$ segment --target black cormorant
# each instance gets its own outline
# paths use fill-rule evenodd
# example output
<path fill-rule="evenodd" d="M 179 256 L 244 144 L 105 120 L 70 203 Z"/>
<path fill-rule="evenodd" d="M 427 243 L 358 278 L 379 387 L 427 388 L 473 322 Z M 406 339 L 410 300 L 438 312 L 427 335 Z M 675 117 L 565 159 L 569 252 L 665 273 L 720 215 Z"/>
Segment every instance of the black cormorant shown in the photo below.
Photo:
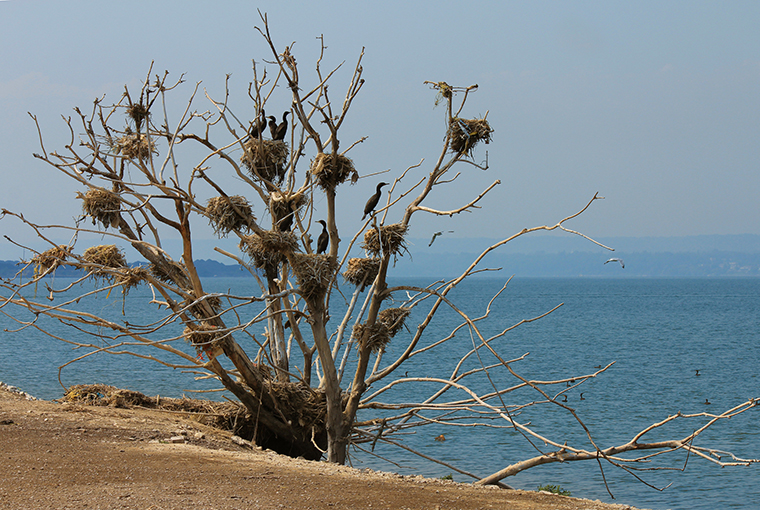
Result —
<path fill-rule="evenodd" d="M 317 254 L 321 254 L 327 251 L 329 241 L 329 235 L 326 228 L 326 222 L 323 220 L 317 220 L 322 226 L 322 231 L 318 238 L 317 243 Z"/>
<path fill-rule="evenodd" d="M 377 185 L 376 192 L 367 202 L 364 209 L 364 214 L 362 218 L 362 222 L 366 217 L 366 216 L 372 212 L 375 208 L 380 200 L 381 192 L 382 187 L 389 183 L 381 182 Z"/>
<path fill-rule="evenodd" d="M 254 139 L 259 137 L 261 133 L 266 126 L 266 116 L 263 107 L 260 113 L 260 118 L 252 122 L 251 126 L 249 130 L 249 136 Z"/>
<path fill-rule="evenodd" d="M 277 229 L 282 232 L 286 232 L 290 231 L 294 218 L 295 213 L 291 213 L 279 220 L 277 224 Z"/>
<path fill-rule="evenodd" d="M 277 125 L 272 137 L 273 140 L 284 140 L 287 130 L 288 126 L 287 115 L 290 114 L 290 110 L 283 113 L 283 122 Z M 272 125 L 270 122 L 270 130 Z"/>
<path fill-rule="evenodd" d="M 276 118 L 273 116 L 268 116 L 269 121 L 268 123 L 270 134 L 272 140 L 275 140 L 275 136 L 277 129 L 277 125 Z"/>

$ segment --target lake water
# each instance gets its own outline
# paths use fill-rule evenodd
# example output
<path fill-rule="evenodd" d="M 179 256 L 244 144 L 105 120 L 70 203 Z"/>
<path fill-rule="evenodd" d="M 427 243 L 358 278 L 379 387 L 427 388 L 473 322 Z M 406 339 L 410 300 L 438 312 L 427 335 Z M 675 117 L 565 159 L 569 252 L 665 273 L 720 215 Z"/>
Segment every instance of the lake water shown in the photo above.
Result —
<path fill-rule="evenodd" d="M 530 319 L 564 302 L 563 306 L 542 320 L 520 326 L 492 344 L 506 360 L 531 353 L 513 367 L 527 379 L 544 380 L 594 373 L 596 366 L 617 362 L 605 373 L 568 392 L 568 405 L 575 409 L 601 448 L 628 441 L 636 432 L 681 410 L 684 414 L 724 411 L 760 394 L 760 279 L 545 279 L 516 278 L 492 305 L 490 318 L 479 325 L 486 338 L 523 319 Z M 615 500 L 606 492 L 598 463 L 589 461 L 535 467 L 503 481 L 515 487 L 531 490 L 542 484 L 559 484 L 575 496 L 656 509 L 756 508 L 760 497 L 760 466 L 723 468 L 692 455 L 685 471 L 641 471 L 636 474 L 658 488 L 671 484 L 665 491 L 652 490 L 615 466 L 603 463 L 603 472 Z M 483 477 L 538 452 L 519 434 L 509 429 L 477 429 L 434 424 L 400 438 L 410 447 Z M 0 380 L 49 400 L 62 396 L 57 374 L 59 365 L 84 353 L 29 328 L 20 333 L 0 333 L 3 360 L 0 364 Z M 64 385 L 98 382 L 166 396 L 176 396 L 199 386 L 191 374 L 177 370 L 156 368 L 157 364 L 127 356 L 97 355 L 65 368 L 61 374 Z M 696 441 L 696 445 L 728 450 L 743 458 L 760 458 L 758 408 L 716 425 Z M 472 480 L 441 465 L 432 464 L 398 448 L 378 443 L 374 452 L 398 462 L 399 467 L 356 450 L 351 455 L 353 466 L 437 477 L 453 474 L 458 481 Z M 461 354 L 473 346 L 466 328 L 440 348 L 410 360 L 398 375 L 448 377 Z M 517 418 L 521 422 L 530 421 L 535 430 L 555 440 L 589 448 L 585 434 L 569 415 L 550 406 L 525 408 Z M 503 280 L 482 278 L 463 283 L 450 297 L 457 306 L 473 316 L 480 316 Z M 147 320 L 154 311 L 145 305 L 147 288 L 132 290 L 123 303 L 120 295 L 83 304 L 118 319 L 124 304 L 129 322 Z M 257 293 L 250 278 L 209 278 L 206 290 L 227 290 L 240 295 Z M 379 399 L 384 402 L 419 401 L 436 385 L 401 385 Z M 442 308 L 438 322 L 429 327 L 424 345 L 444 336 L 460 321 L 453 311 Z M 701 419 L 678 421 L 649 439 L 682 438 L 705 422 Z M 681 452 L 653 459 L 651 466 L 683 467 L 686 457 Z M 521 390 L 505 395 L 504 402 L 511 405 L 540 399 L 539 394 Z M 498 367 L 490 372 L 497 387 L 513 386 L 516 380 Z M 408 333 L 402 331 L 389 345 L 385 360 L 391 360 Z M 488 380 L 475 378 L 467 384 L 480 391 L 488 391 Z M 405 278 L 396 284 L 423 285 L 430 282 Z M 0 316 L 2 328 L 16 328 L 8 317 Z M 406 323 L 414 331 L 417 312 Z M 495 359 L 483 352 L 483 362 L 491 364 Z M 480 366 L 474 357 L 468 368 Z M 444 433 L 444 443 L 432 439 Z M 207 380 L 200 387 L 213 387 Z"/>

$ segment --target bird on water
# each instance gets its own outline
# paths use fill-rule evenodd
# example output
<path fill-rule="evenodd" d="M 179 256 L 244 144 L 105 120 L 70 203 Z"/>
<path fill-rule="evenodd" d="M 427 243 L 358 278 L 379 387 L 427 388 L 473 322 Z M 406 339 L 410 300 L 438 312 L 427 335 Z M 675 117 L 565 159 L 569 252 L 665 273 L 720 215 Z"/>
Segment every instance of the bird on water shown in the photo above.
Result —
<path fill-rule="evenodd" d="M 322 226 L 322 231 L 318 238 L 317 243 L 317 254 L 321 254 L 327 251 L 329 241 L 329 235 L 326 228 L 326 222 L 323 220 L 317 220 Z"/>
<path fill-rule="evenodd" d="M 366 216 L 372 212 L 375 208 L 380 200 L 381 194 L 381 188 L 389 183 L 381 182 L 377 185 L 376 192 L 373 196 L 372 195 L 367 202 L 364 209 L 364 214 L 362 218 L 362 222 L 366 217 Z"/>

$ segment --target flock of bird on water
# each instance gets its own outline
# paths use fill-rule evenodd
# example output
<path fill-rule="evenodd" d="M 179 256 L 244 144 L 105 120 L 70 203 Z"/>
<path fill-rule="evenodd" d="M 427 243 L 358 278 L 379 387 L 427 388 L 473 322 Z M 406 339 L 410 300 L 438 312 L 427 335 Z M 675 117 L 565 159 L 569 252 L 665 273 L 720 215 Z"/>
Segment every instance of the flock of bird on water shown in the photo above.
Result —
<path fill-rule="evenodd" d="M 278 124 L 275 116 L 267 116 L 262 107 L 259 117 L 256 121 L 252 121 L 249 130 L 249 135 L 251 139 L 260 138 L 265 130 L 268 126 L 272 141 L 283 141 L 287 133 L 288 125 L 287 117 L 291 112 L 286 110 L 282 116 L 282 122 Z M 380 200 L 382 187 L 389 184 L 381 181 L 376 187 L 376 192 L 368 200 L 365 205 L 363 215 L 360 221 L 364 221 L 367 216 L 373 212 Z M 329 245 L 329 235 L 327 231 L 327 226 L 325 220 L 317 220 L 322 226 L 322 231 L 317 240 L 317 254 L 321 254 L 326 252 Z M 292 214 L 279 222 L 278 227 L 281 231 L 289 231 L 292 225 Z M 611 258 L 603 263 L 618 262 L 623 270 L 625 267 L 624 261 L 618 258 Z M 429 244 L 430 247 L 438 236 L 444 235 L 442 230 L 434 233 Z M 448 231 L 448 233 L 453 233 L 453 231 Z"/>

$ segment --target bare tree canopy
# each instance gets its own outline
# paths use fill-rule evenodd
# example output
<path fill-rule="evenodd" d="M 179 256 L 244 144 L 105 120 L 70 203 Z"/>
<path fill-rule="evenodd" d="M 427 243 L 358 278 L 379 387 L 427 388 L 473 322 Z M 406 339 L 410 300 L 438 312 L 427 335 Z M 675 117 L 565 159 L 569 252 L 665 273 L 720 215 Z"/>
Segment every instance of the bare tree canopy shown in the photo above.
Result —
<path fill-rule="evenodd" d="M 605 376 L 612 362 L 591 372 L 547 380 L 526 379 L 517 369 L 528 354 L 508 353 L 502 341 L 510 331 L 554 312 L 555 307 L 513 324 L 502 324 L 490 314 L 491 303 L 507 290 L 508 280 L 478 317 L 464 312 L 450 295 L 463 280 L 493 269 L 483 266 L 484 257 L 516 238 L 538 231 L 562 230 L 609 249 L 568 225 L 601 198 L 598 193 L 555 224 L 526 228 L 488 247 L 453 279 L 419 286 L 389 284 L 394 261 L 411 251 L 405 239 L 414 218 L 421 214 L 449 217 L 479 209 L 483 197 L 497 191 L 500 179 L 484 185 L 480 193 L 442 207 L 430 205 L 440 187 L 453 186 L 468 172 L 488 172 L 488 145 L 494 131 L 486 114 L 472 117 L 468 103 L 479 86 L 454 87 L 443 81 L 425 82 L 445 111 L 446 127 L 440 152 L 434 159 L 378 175 L 357 167 L 349 156 L 365 139 L 341 140 L 343 126 L 364 84 L 361 52 L 338 96 L 333 93 L 338 68 L 323 70 L 324 40 L 312 75 L 304 76 L 291 47 L 276 48 L 264 16 L 259 31 L 272 50 L 267 64 L 255 63 L 248 93 L 254 115 L 232 112 L 229 86 L 223 98 L 213 98 L 196 83 L 181 109 L 173 100 L 184 81 L 150 70 L 139 91 L 127 89 L 114 105 L 99 97 L 89 110 L 64 119 L 71 139 L 61 150 L 47 150 L 39 123 L 40 153 L 34 155 L 81 185 L 82 216 L 71 225 L 43 225 L 3 208 L 2 218 L 22 222 L 47 244 L 45 251 L 25 247 L 33 255 L 15 278 L 2 280 L 1 311 L 18 319 L 20 329 L 35 328 L 87 351 L 78 360 L 96 353 L 129 353 L 213 379 L 237 398 L 251 426 L 248 439 L 284 454 L 346 463 L 349 445 L 371 452 L 378 441 L 405 447 L 395 438 L 412 428 L 433 423 L 516 430 L 527 446 L 526 458 L 495 473 L 470 473 L 448 466 L 482 484 L 494 484 L 525 469 L 548 463 L 589 460 L 630 471 L 652 468 L 656 454 L 679 451 L 725 466 L 758 463 L 693 443 L 707 428 L 756 407 L 756 398 L 719 413 L 675 414 L 631 434 L 629 441 L 613 446 L 598 444 L 592 431 L 563 397 L 584 382 Z M 259 289 L 250 295 L 208 291 L 194 264 L 193 225 L 209 223 L 217 235 L 239 240 L 239 252 L 217 250 L 249 272 Z M 137 285 L 149 286 L 156 318 L 139 323 L 127 311 L 120 321 L 83 310 L 79 301 L 116 292 L 125 295 Z M 520 411 L 531 406 L 549 406 L 563 411 L 568 421 L 582 427 L 590 446 L 571 444 L 539 434 L 533 424 L 521 421 Z M 346 190 L 361 177 L 371 179 L 376 193 L 369 197 L 360 229 L 341 239 L 337 189 Z M 440 373 L 410 378 L 402 367 L 415 357 L 445 350 L 458 332 L 470 337 L 471 347 L 452 368 L 444 367 Z M 427 329 L 443 308 L 458 316 L 458 325 L 447 335 L 432 338 Z M 649 437 L 674 421 L 689 421 L 692 432 L 682 437 L 649 441 Z M 50 277 L 62 266 L 80 270 L 74 282 L 62 284 Z M 83 234 L 101 235 L 104 244 L 79 250 L 76 243 Z M 288 94 L 289 110 L 271 115 L 275 99 Z M 403 402 L 383 400 L 399 386 L 407 388 Z M 181 250 L 175 254 L 165 247 L 166 238 L 181 238 Z M 488 336 L 480 325 L 495 320 L 500 331 Z M 72 341 L 66 330 L 89 336 L 91 341 Z M 72 239 L 66 245 L 51 241 L 63 231 Z M 486 381 L 489 391 L 475 391 L 475 381 Z M 135 351 L 135 346 L 150 346 L 154 355 Z M 527 389 L 534 398 L 516 402 Z M 22 319 L 19 310 L 32 312 L 32 319 Z M 92 279 L 95 286 L 77 286 Z"/>

